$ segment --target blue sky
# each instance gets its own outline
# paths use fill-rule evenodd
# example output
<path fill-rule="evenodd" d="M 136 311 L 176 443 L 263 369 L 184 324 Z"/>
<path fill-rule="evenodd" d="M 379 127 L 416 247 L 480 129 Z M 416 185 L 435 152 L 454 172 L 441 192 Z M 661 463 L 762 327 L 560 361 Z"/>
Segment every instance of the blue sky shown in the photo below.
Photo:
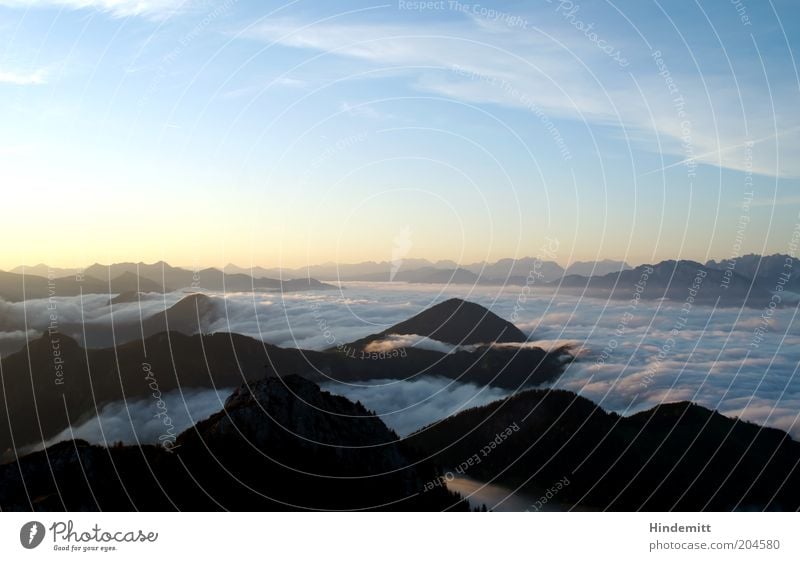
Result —
<path fill-rule="evenodd" d="M 386 3 L 123 0 L 0 0 L 0 171 L 6 211 L 0 233 L 8 241 L 0 267 L 45 261 L 58 265 L 135 260 L 211 265 L 228 263 L 296 266 L 327 261 L 389 260 L 399 232 L 410 232 L 409 256 L 469 262 L 538 254 L 548 238 L 559 239 L 558 262 L 613 257 L 638 263 L 678 257 L 702 260 L 749 252 L 787 252 L 800 207 L 800 85 L 796 63 L 800 5 L 794 2 L 633 2 L 579 1 Z"/>

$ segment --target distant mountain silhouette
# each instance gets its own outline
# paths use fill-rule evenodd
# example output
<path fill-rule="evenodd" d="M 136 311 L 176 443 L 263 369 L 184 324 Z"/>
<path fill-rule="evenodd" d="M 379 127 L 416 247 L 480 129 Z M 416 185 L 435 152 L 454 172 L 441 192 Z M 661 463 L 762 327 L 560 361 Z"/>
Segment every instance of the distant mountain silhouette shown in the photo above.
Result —
<path fill-rule="evenodd" d="M 44 277 L 52 276 L 57 277 L 63 277 L 72 276 L 80 272 L 80 268 L 71 268 L 51 267 L 46 264 L 40 263 L 34 266 L 18 266 L 10 270 L 9 272 L 13 273 L 39 276 Z"/>
<path fill-rule="evenodd" d="M 181 434 L 171 452 L 152 446 L 119 446 L 106 449 L 79 441 L 67 441 L 0 467 L 0 506 L 1 510 L 94 511 L 235 510 L 340 510 L 363 509 L 392 510 L 467 510 L 467 505 L 457 496 L 441 488 L 423 492 L 424 485 L 437 474 L 427 462 L 412 464 L 399 437 L 362 406 L 323 391 L 315 384 L 297 376 L 259 380 L 242 386 L 226 400 L 225 409 Z"/>
<path fill-rule="evenodd" d="M 563 268 L 556 262 L 533 257 L 526 257 L 518 259 L 505 258 L 492 263 L 482 262 L 465 265 L 462 267 L 480 276 L 481 282 L 487 284 L 524 284 L 526 278 L 534 272 L 542 276 L 536 278 L 544 282 L 560 278 L 563 274 Z"/>
<path fill-rule="evenodd" d="M 760 287 L 766 290 L 774 290 L 779 284 L 786 290 L 800 292 L 800 260 L 785 254 L 777 254 L 765 256 L 754 254 L 748 254 L 734 259 L 723 259 L 718 262 L 711 260 L 706 263 L 706 267 L 723 270 L 729 270 L 736 273 L 754 280 Z M 783 275 L 788 275 L 788 279 L 782 280 Z"/>
<path fill-rule="evenodd" d="M 158 262 L 153 264 L 137 263 L 119 263 L 108 266 L 95 264 L 85 270 L 86 274 L 102 278 L 111 277 L 112 279 L 122 275 L 138 275 L 153 282 L 160 292 L 169 292 L 184 289 L 236 292 L 257 290 L 290 291 L 317 289 L 329 289 L 334 287 L 307 276 L 283 281 L 272 278 L 254 278 L 247 274 L 238 273 L 226 274 L 216 268 L 205 268 L 194 271 L 172 266 L 164 262 Z"/>
<path fill-rule="evenodd" d="M 445 269 L 429 268 L 425 268 L 408 271 L 402 271 L 397 274 L 393 280 L 414 283 L 424 283 L 439 284 L 443 283 L 462 284 L 475 284 L 480 279 L 477 275 L 463 268 L 449 269 Z"/>
<path fill-rule="evenodd" d="M 62 297 L 77 296 L 81 294 L 108 294 L 138 291 L 146 292 L 153 291 L 159 291 L 161 287 L 146 279 L 139 279 L 134 275 L 126 273 L 110 281 L 98 279 L 87 275 L 62 277 L 50 279 L 33 275 L 0 272 L 0 298 L 11 302 L 52 297 Z"/>
<path fill-rule="evenodd" d="M 800 445 L 782 431 L 728 418 L 689 402 L 670 403 L 627 417 L 605 412 L 593 403 L 570 392 L 554 390 L 530 390 L 483 407 L 468 410 L 421 430 L 407 438 L 422 457 L 433 457 L 440 466 L 450 470 L 475 453 L 514 423 L 519 429 L 495 447 L 467 475 L 506 486 L 537 497 L 565 476 L 570 482 L 554 497 L 559 503 L 597 510 L 695 511 L 764 510 L 796 510 L 800 505 Z"/>
<path fill-rule="evenodd" d="M 449 269 L 444 269 L 432 267 L 425 267 L 416 269 L 408 269 L 404 268 L 392 276 L 392 271 L 388 270 L 342 278 L 343 281 L 387 282 L 389 281 L 415 283 L 421 284 L 425 283 L 436 284 L 450 283 L 455 284 L 473 284 L 477 282 L 478 276 L 471 272 L 461 268 Z"/>
<path fill-rule="evenodd" d="M 198 271 L 189 271 L 160 262 L 153 264 L 120 263 L 107 266 L 95 264 L 87 268 L 82 274 L 51 278 L 34 275 L 0 271 L 0 299 L 12 302 L 51 297 L 68 297 L 83 294 L 119 294 L 135 292 L 169 292 L 185 289 L 237 292 L 246 291 L 278 291 L 287 292 L 332 289 L 336 287 L 308 277 L 285 280 L 262 278 L 255 279 L 245 274 L 226 275 L 218 269 L 209 268 Z M 36 266 L 37 272 L 43 268 Z"/>
<path fill-rule="evenodd" d="M 480 262 L 459 266 L 451 261 L 426 262 L 423 260 L 403 261 L 399 270 L 392 276 L 392 264 L 388 262 L 376 263 L 371 262 L 355 265 L 341 265 L 337 268 L 325 267 L 307 269 L 320 278 L 329 279 L 333 277 L 343 281 L 396 282 L 449 284 L 512 285 L 524 285 L 532 282 L 531 277 L 538 283 L 545 283 L 557 280 L 566 274 L 576 274 L 584 276 L 600 276 L 632 268 L 624 262 L 612 260 L 574 262 L 566 271 L 557 262 L 531 257 L 517 259 L 501 259 L 494 263 Z M 297 274 L 302 270 L 277 270 L 259 269 L 260 274 L 283 275 Z M 245 270 L 234 266 L 231 270 L 243 271 Z"/>
<path fill-rule="evenodd" d="M 423 259 L 404 258 L 399 264 L 396 276 L 391 279 L 401 282 L 474 283 L 476 278 L 486 284 L 501 284 L 513 278 L 513 284 L 524 284 L 526 278 L 534 268 L 543 275 L 542 282 L 560 278 L 563 274 L 563 268 L 555 262 L 531 257 L 518 259 L 502 259 L 494 263 L 482 262 L 459 265 L 451 260 L 441 260 L 434 262 Z M 389 280 L 398 263 L 387 261 L 378 262 L 369 261 L 361 263 L 347 264 L 328 263 L 293 269 L 289 268 L 238 267 L 234 265 L 225 266 L 226 272 L 252 274 L 256 276 L 279 278 L 292 278 L 308 276 L 325 280 L 384 282 Z M 440 275 L 434 271 L 450 271 Z M 429 280 L 417 280 L 427 276 Z M 449 278 L 456 271 L 454 279 Z"/>
<path fill-rule="evenodd" d="M 599 276 L 613 273 L 617 273 L 621 271 L 631 269 L 629 265 L 623 261 L 606 259 L 599 261 L 576 261 L 569 265 L 564 272 L 564 275 Z"/>
<path fill-rule="evenodd" d="M 498 316 L 489 310 L 477 304 L 457 298 L 453 298 L 425 310 L 420 313 L 381 332 L 352 343 L 356 348 L 362 348 L 370 342 L 386 338 L 389 335 L 419 335 L 454 345 L 466 345 L 496 343 L 521 343 L 527 340 L 526 335 L 514 325 Z"/>
<path fill-rule="evenodd" d="M 688 260 L 668 260 L 652 265 L 641 265 L 633 269 L 590 278 L 579 276 L 567 276 L 550 284 L 561 289 L 573 289 L 586 290 L 589 296 L 632 299 L 635 292 L 643 299 L 659 299 L 664 298 L 678 302 L 685 301 L 690 295 L 695 303 L 714 304 L 719 299 L 719 306 L 741 306 L 760 307 L 766 305 L 771 297 L 771 293 L 755 283 L 749 278 L 734 272 L 727 281 L 723 271 Z M 690 292 L 696 283 L 700 287 Z M 641 286 L 641 290 L 637 290 L 637 284 Z"/>

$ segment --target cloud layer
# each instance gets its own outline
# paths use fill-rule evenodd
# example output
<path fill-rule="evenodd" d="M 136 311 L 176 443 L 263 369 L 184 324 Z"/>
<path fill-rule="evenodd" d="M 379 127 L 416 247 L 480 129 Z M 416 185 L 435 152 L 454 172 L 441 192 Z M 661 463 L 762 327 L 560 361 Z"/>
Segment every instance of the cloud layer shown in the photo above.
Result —
<path fill-rule="evenodd" d="M 379 416 L 386 424 L 400 435 L 405 436 L 424 426 L 468 408 L 484 405 L 505 397 L 510 394 L 506 390 L 460 383 L 448 379 L 436 377 L 426 377 L 412 381 L 400 380 L 380 380 L 368 381 L 357 386 L 332 383 L 323 384 L 323 388 L 332 393 L 342 395 L 353 401 L 359 401 Z"/>
<path fill-rule="evenodd" d="M 639 411 L 663 402 L 690 400 L 720 412 L 784 429 L 799 438 L 800 386 L 796 372 L 800 361 L 800 336 L 795 328 L 797 308 L 778 308 L 770 315 L 764 310 L 694 306 L 685 314 L 681 302 L 641 302 L 632 310 L 627 301 L 611 301 L 550 292 L 535 292 L 520 304 L 518 287 L 493 287 L 352 283 L 341 290 L 285 294 L 231 294 L 214 296 L 225 302 L 220 317 L 210 325 L 209 331 L 234 331 L 285 347 L 323 349 L 376 333 L 452 296 L 475 301 L 507 319 L 517 309 L 519 327 L 533 338 L 533 344 L 547 348 L 570 342 L 580 358 L 569 366 L 555 386 L 577 392 L 607 408 L 624 414 Z M 332 390 L 362 401 L 382 415 L 389 425 L 403 433 L 449 414 L 461 406 L 471 406 L 502 395 L 496 391 L 434 379 L 409 382 L 381 382 Z M 21 304 L 4 304 L 1 340 L 24 338 Z M 90 321 L 108 321 L 107 297 L 85 297 L 83 314 Z M 29 329 L 42 329 L 47 305 L 42 301 L 26 303 Z M 182 294 L 172 294 L 142 303 L 144 317 L 176 302 Z M 139 321 L 139 304 L 133 303 L 113 307 L 116 321 Z M 71 320 L 81 316 L 79 299 L 61 299 L 58 312 Z M 391 344 L 420 344 L 421 338 L 404 338 Z M 759 328 L 766 328 L 762 336 L 756 336 Z"/>
<path fill-rule="evenodd" d="M 233 390 L 228 388 L 217 390 L 177 390 L 163 394 L 164 409 L 157 407 L 155 398 L 148 398 L 125 402 L 113 402 L 103 407 L 98 415 L 63 431 L 48 441 L 45 446 L 69 439 L 82 439 L 92 443 L 110 446 L 118 442 L 126 444 L 157 444 L 165 442 L 165 436 L 177 435 L 221 409 L 225 400 Z M 44 448 L 40 444 L 25 451 L 26 453 Z M 165 425 L 164 418 L 169 418 L 171 426 Z M 167 411 L 166 415 L 156 416 L 163 411 Z"/>

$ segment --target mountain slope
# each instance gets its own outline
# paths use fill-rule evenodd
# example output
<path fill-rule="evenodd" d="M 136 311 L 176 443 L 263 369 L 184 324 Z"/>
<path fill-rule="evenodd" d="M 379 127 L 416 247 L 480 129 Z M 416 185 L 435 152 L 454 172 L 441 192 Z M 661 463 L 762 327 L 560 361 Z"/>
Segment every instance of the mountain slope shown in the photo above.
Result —
<path fill-rule="evenodd" d="M 145 339 L 138 325 L 130 327 L 132 333 L 118 332 L 130 341 L 103 348 L 82 349 L 76 341 L 60 333 L 47 334 L 2 361 L 3 385 L 0 389 L 0 418 L 11 418 L 10 422 L 0 424 L 0 455 L 10 455 L 11 449 L 44 442 L 77 420 L 95 415 L 98 408 L 110 402 L 151 396 L 153 390 L 145 379 L 144 362 L 156 375 L 159 391 L 166 392 L 179 388 L 231 387 L 265 374 L 298 374 L 317 382 L 330 381 L 353 382 L 375 379 L 410 379 L 433 374 L 465 382 L 514 389 L 556 380 L 572 357 L 567 347 L 548 352 L 539 348 L 521 349 L 487 346 L 468 352 L 445 353 L 420 349 L 408 349 L 405 355 L 387 356 L 381 360 L 336 349 L 324 352 L 278 347 L 241 335 L 226 333 L 188 335 L 173 330 L 180 327 L 190 333 L 203 329 L 220 312 L 214 299 L 198 294 L 186 298 L 165 313 L 160 313 L 144 321 Z M 491 333 L 505 333 L 506 323 L 498 318 L 489 323 Z M 481 319 L 488 310 L 472 304 L 469 309 L 478 311 Z M 150 331 L 168 327 L 173 331 L 149 335 Z M 56 349 L 60 363 L 55 364 Z"/>
<path fill-rule="evenodd" d="M 565 477 L 571 482 L 558 493 L 557 501 L 591 509 L 664 511 L 672 509 L 680 511 L 750 509 L 796 510 L 800 505 L 800 445 L 782 431 L 732 419 L 688 402 L 666 404 L 626 418 L 606 412 L 593 403 L 568 391 L 527 390 L 506 400 L 463 412 L 420 431 L 407 439 L 425 457 L 432 455 L 443 468 L 456 466 L 515 423 L 518 429 L 467 474 L 480 480 L 496 482 L 537 495 Z"/>
<path fill-rule="evenodd" d="M 688 260 L 668 260 L 652 265 L 642 265 L 635 268 L 602 276 L 585 277 L 572 275 L 552 283 L 560 289 L 573 289 L 586 290 L 589 296 L 630 299 L 636 294 L 643 299 L 657 299 L 664 298 L 678 302 L 685 301 L 691 297 L 691 301 L 708 305 L 712 305 L 718 302 L 718 306 L 741 306 L 760 307 L 765 305 L 770 301 L 771 293 L 755 283 L 749 278 L 734 272 L 728 280 L 723 271 Z"/>
<path fill-rule="evenodd" d="M 781 284 L 785 289 L 800 292 L 800 259 L 784 254 L 776 254 L 764 256 L 753 254 L 748 254 L 732 259 L 723 259 L 718 262 L 711 260 L 706 263 L 706 267 L 734 272 L 754 280 L 762 288 L 768 290 L 774 290 L 777 285 Z"/>
<path fill-rule="evenodd" d="M 399 323 L 377 334 L 372 335 L 350 344 L 355 347 L 362 348 L 370 342 L 385 338 L 390 335 L 418 335 L 453 345 L 466 345 L 496 343 L 521 343 L 527 340 L 526 335 L 514 325 L 498 316 L 489 310 L 477 304 L 456 298 L 452 298 L 423 311 L 409 319 Z"/>
<path fill-rule="evenodd" d="M 426 462 L 413 464 L 398 437 L 364 407 L 323 391 L 316 385 L 297 376 L 259 380 L 242 386 L 225 402 L 225 409 L 181 434 L 171 452 L 152 446 L 115 446 L 107 449 L 80 441 L 67 441 L 0 467 L 0 510 L 90 511 L 217 510 L 247 511 L 376 509 L 381 510 L 417 510 L 467 509 L 460 498 L 440 488 L 421 493 L 425 483 L 437 475 Z"/>

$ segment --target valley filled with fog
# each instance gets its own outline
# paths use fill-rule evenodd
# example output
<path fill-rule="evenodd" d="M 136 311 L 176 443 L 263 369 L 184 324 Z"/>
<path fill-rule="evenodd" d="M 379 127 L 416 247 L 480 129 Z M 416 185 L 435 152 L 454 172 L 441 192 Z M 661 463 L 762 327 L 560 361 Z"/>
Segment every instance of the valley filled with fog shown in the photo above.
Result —
<path fill-rule="evenodd" d="M 320 350 L 348 343 L 383 330 L 449 298 L 457 297 L 478 303 L 517 325 L 534 345 L 547 349 L 569 342 L 576 358 L 550 387 L 571 390 L 610 411 L 626 415 L 668 402 L 691 401 L 726 415 L 782 429 L 799 438 L 800 384 L 796 378 L 800 355 L 800 337 L 793 327 L 797 308 L 724 308 L 678 301 L 635 299 L 635 287 L 631 287 L 631 299 L 603 299 L 536 287 L 507 287 L 351 282 L 336 290 L 287 293 L 209 293 L 217 312 L 199 319 L 201 333 L 234 332 L 283 347 Z M 355 383 L 325 382 L 322 388 L 365 404 L 402 436 L 465 409 L 488 403 L 514 393 L 511 389 L 460 382 L 431 374 L 409 380 L 385 379 Z M 187 295 L 181 291 L 164 294 L 146 294 L 138 301 L 109 305 L 108 295 L 56 298 L 60 326 L 74 326 L 77 340 L 87 327 L 128 326 L 171 307 Z M 98 417 L 83 420 L 50 442 L 75 437 L 99 443 L 154 441 L 160 428 L 153 421 L 153 399 L 103 405 Z M 46 333 L 49 315 L 47 299 L 2 304 L 4 356 Z M 229 389 L 207 390 L 185 388 L 164 394 L 178 432 L 221 409 Z M 416 347 L 442 351 L 471 350 L 417 336 L 386 339 L 384 348 Z"/>

